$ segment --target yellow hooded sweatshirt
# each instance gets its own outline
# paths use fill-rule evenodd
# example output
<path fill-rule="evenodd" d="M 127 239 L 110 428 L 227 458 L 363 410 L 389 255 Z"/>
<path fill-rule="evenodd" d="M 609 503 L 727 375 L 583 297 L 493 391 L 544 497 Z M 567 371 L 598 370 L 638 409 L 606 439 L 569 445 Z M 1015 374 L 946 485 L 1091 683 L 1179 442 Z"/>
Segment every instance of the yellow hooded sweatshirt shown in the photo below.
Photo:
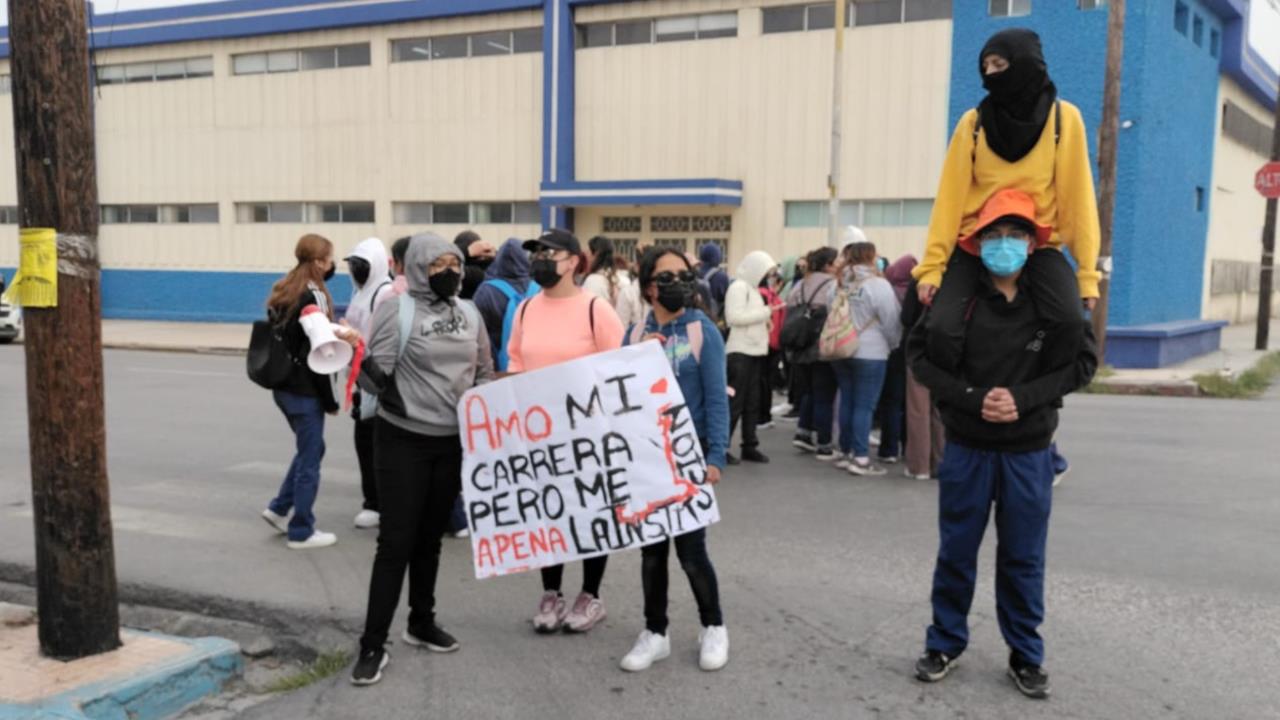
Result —
<path fill-rule="evenodd" d="M 1082 298 L 1098 298 L 1100 229 L 1085 126 L 1078 107 L 1061 100 L 1061 135 L 1055 143 L 1055 112 L 1051 112 L 1036 146 L 1018 161 L 1011 163 L 998 156 L 986 143 L 985 129 L 980 131 L 975 149 L 973 132 L 978 112 L 973 108 L 960 119 L 949 144 L 930 221 L 924 258 L 912 273 L 920 284 L 939 286 L 948 261 L 959 240 L 975 232 L 979 213 L 986 200 L 999 189 L 1015 188 L 1034 197 L 1038 222 L 1055 229 L 1050 245 L 1069 248 L 1079 267 L 1077 275 Z"/>

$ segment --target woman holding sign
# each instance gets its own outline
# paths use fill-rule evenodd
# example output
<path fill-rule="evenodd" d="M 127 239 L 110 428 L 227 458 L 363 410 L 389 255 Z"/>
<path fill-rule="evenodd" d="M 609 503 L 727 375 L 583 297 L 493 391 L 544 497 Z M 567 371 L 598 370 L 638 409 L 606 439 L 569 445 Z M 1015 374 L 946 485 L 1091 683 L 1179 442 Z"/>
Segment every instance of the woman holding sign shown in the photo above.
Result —
<path fill-rule="evenodd" d="M 375 308 L 367 356 L 361 366 L 361 388 L 378 395 L 374 443 L 374 460 L 381 515 L 377 549 L 370 582 L 367 617 L 351 682 L 359 686 L 377 683 L 390 658 L 384 647 L 400 597 L 406 569 L 410 580 L 408 626 L 401 638 L 407 645 L 447 653 L 459 649 L 458 641 L 435 622 L 435 591 L 442 537 L 461 486 L 462 449 L 455 406 L 465 391 L 494 378 L 493 363 L 487 331 L 477 307 L 458 298 L 464 265 L 463 253 L 454 245 L 429 232 L 412 237 L 404 259 L 408 293 Z"/>
<path fill-rule="evenodd" d="M 527 241 L 524 246 L 532 255 L 532 278 L 544 289 L 519 307 L 508 344 L 509 371 L 514 373 L 534 370 L 621 347 L 623 333 L 622 325 L 612 305 L 576 285 L 574 276 L 586 269 L 586 261 L 577 237 L 563 230 L 553 229 L 534 240 Z M 607 562 L 606 556 L 583 560 L 584 574 L 582 590 L 570 609 L 562 595 L 563 564 L 542 568 L 543 593 L 533 622 L 535 631 L 546 634 L 563 629 L 570 632 L 587 632 L 607 616 L 599 592 Z"/>
<path fill-rule="evenodd" d="M 684 255 L 670 248 L 653 248 L 641 260 L 639 279 L 642 295 L 653 308 L 643 326 L 634 326 L 628 334 L 627 344 L 655 339 L 662 343 L 702 443 L 707 463 L 706 482 L 717 484 L 725 464 L 729 438 L 729 409 L 724 341 L 716 326 L 697 305 L 696 274 Z M 706 528 L 675 537 L 676 554 L 690 582 L 703 627 L 700 633 L 700 668 L 711 672 L 723 668 L 728 662 L 729 642 L 720 607 L 717 578 L 706 548 Z M 667 610 L 668 600 L 668 560 L 671 543 L 670 539 L 642 548 L 642 579 L 646 625 L 633 647 L 620 663 L 623 670 L 639 672 L 670 656 Z"/>

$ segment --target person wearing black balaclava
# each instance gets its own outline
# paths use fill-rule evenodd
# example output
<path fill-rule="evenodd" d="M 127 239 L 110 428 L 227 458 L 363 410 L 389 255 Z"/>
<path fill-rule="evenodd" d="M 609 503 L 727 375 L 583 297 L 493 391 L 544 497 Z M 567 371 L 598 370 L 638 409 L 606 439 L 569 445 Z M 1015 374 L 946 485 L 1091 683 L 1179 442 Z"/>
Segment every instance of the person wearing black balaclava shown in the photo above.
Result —
<path fill-rule="evenodd" d="M 959 120 L 949 145 L 931 217 L 923 260 L 914 270 L 920 301 L 932 307 L 928 320 L 930 354 L 946 369 L 955 369 L 962 360 L 965 312 L 974 296 L 981 269 L 976 246 L 960 239 L 973 235 L 981 207 L 996 191 L 1010 189 L 1028 193 L 1035 200 L 1037 221 L 1054 229 L 1049 241 L 1039 246 L 1026 265 L 1039 314 L 1054 328 L 1079 325 L 1083 319 L 1082 308 L 1092 310 L 1098 296 L 1100 230 L 1085 126 L 1079 108 L 1061 99 L 1049 75 L 1038 34 L 1025 28 L 1010 28 L 991 36 L 979 55 L 979 68 L 987 96 Z M 1044 351 L 1061 365 L 1076 357 L 1083 331 L 1051 334 L 1063 340 Z M 1069 249 L 1079 268 L 1074 273 L 1061 250 Z"/>
<path fill-rule="evenodd" d="M 476 291 L 485 280 L 487 271 L 496 257 L 497 250 L 492 243 L 484 240 L 475 232 L 469 229 L 458 234 L 453 244 L 462 252 L 465 259 L 460 293 L 459 298 L 465 300 L 472 300 Z"/>
<path fill-rule="evenodd" d="M 360 388 L 378 396 L 374 434 L 374 459 L 380 514 L 379 538 L 370 581 L 367 615 L 359 653 L 351 678 L 357 686 L 377 683 L 390 659 L 385 646 L 407 572 L 409 577 L 409 622 L 401 637 L 405 645 L 445 653 L 457 650 L 460 643 L 436 622 L 434 591 L 438 574 L 442 535 L 446 531 L 451 509 L 461 489 L 462 449 L 455 406 L 465 391 L 495 378 L 488 334 L 478 309 L 471 302 L 458 299 L 464 256 L 456 246 L 431 233 L 412 236 L 404 259 L 408 293 L 378 305 L 373 314 L 366 356 L 361 365 Z"/>

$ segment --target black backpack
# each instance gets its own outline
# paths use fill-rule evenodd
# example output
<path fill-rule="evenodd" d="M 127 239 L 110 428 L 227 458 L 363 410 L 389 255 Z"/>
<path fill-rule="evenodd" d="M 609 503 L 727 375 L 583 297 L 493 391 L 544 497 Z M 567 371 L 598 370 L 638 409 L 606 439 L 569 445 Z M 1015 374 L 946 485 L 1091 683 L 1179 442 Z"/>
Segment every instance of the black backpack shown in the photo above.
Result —
<path fill-rule="evenodd" d="M 835 279 L 828 279 L 817 288 L 811 297 L 805 298 L 801 288 L 801 303 L 787 308 L 780 336 L 780 343 L 784 349 L 799 353 L 814 347 L 819 339 L 829 311 L 825 306 L 813 306 L 812 301 Z"/>
<path fill-rule="evenodd" d="M 289 380 L 295 368 L 299 364 L 289 348 L 284 336 L 285 326 L 275 324 L 269 316 L 267 320 L 254 321 L 246 361 L 247 376 L 256 384 L 266 389 L 273 390 L 283 387 Z"/>

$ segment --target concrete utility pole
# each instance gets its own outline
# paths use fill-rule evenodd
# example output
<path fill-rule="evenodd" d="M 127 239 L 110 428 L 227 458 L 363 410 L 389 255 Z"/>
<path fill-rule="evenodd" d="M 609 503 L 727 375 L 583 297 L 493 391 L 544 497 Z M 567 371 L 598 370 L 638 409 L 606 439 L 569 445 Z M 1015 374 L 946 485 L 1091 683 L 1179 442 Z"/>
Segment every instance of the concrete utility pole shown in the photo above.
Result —
<path fill-rule="evenodd" d="M 98 202 L 87 40 L 86 3 L 81 0 L 9 0 L 13 116 L 20 223 L 22 228 L 52 228 L 57 230 L 57 307 L 24 308 L 25 347 L 40 646 L 44 656 L 70 660 L 120 647 L 117 591 L 106 462 L 101 327 L 100 269 L 97 252 Z"/>
<path fill-rule="evenodd" d="M 1271 303 L 1273 287 L 1275 250 L 1277 227 L 1277 198 L 1267 199 L 1263 235 L 1263 251 L 1261 257 L 1259 301 L 1255 349 L 1267 351 L 1269 342 L 1269 328 L 1271 316 Z M 1278 92 L 1276 102 L 1275 123 L 1271 156 L 1272 161 L 1280 161 L 1280 92 Z"/>
<path fill-rule="evenodd" d="M 846 18 L 846 0 L 835 0 L 834 56 L 832 110 L 832 125 L 830 171 L 828 180 L 829 194 L 828 221 L 828 245 L 838 249 L 841 235 L 839 222 L 840 200 L 840 174 L 842 143 L 843 56 Z"/>
<path fill-rule="evenodd" d="M 1092 315 L 1093 328 L 1097 342 L 1100 361 L 1105 358 L 1106 331 L 1108 318 L 1109 282 L 1112 268 L 1113 226 L 1116 194 L 1117 156 L 1125 16 L 1125 0 L 1109 0 L 1108 34 L 1102 122 L 1099 131 L 1098 161 L 1099 165 L 1099 199 L 1098 206 L 1101 234 L 1099 266 L 1102 276 L 1099 287 L 1100 296 Z"/>

